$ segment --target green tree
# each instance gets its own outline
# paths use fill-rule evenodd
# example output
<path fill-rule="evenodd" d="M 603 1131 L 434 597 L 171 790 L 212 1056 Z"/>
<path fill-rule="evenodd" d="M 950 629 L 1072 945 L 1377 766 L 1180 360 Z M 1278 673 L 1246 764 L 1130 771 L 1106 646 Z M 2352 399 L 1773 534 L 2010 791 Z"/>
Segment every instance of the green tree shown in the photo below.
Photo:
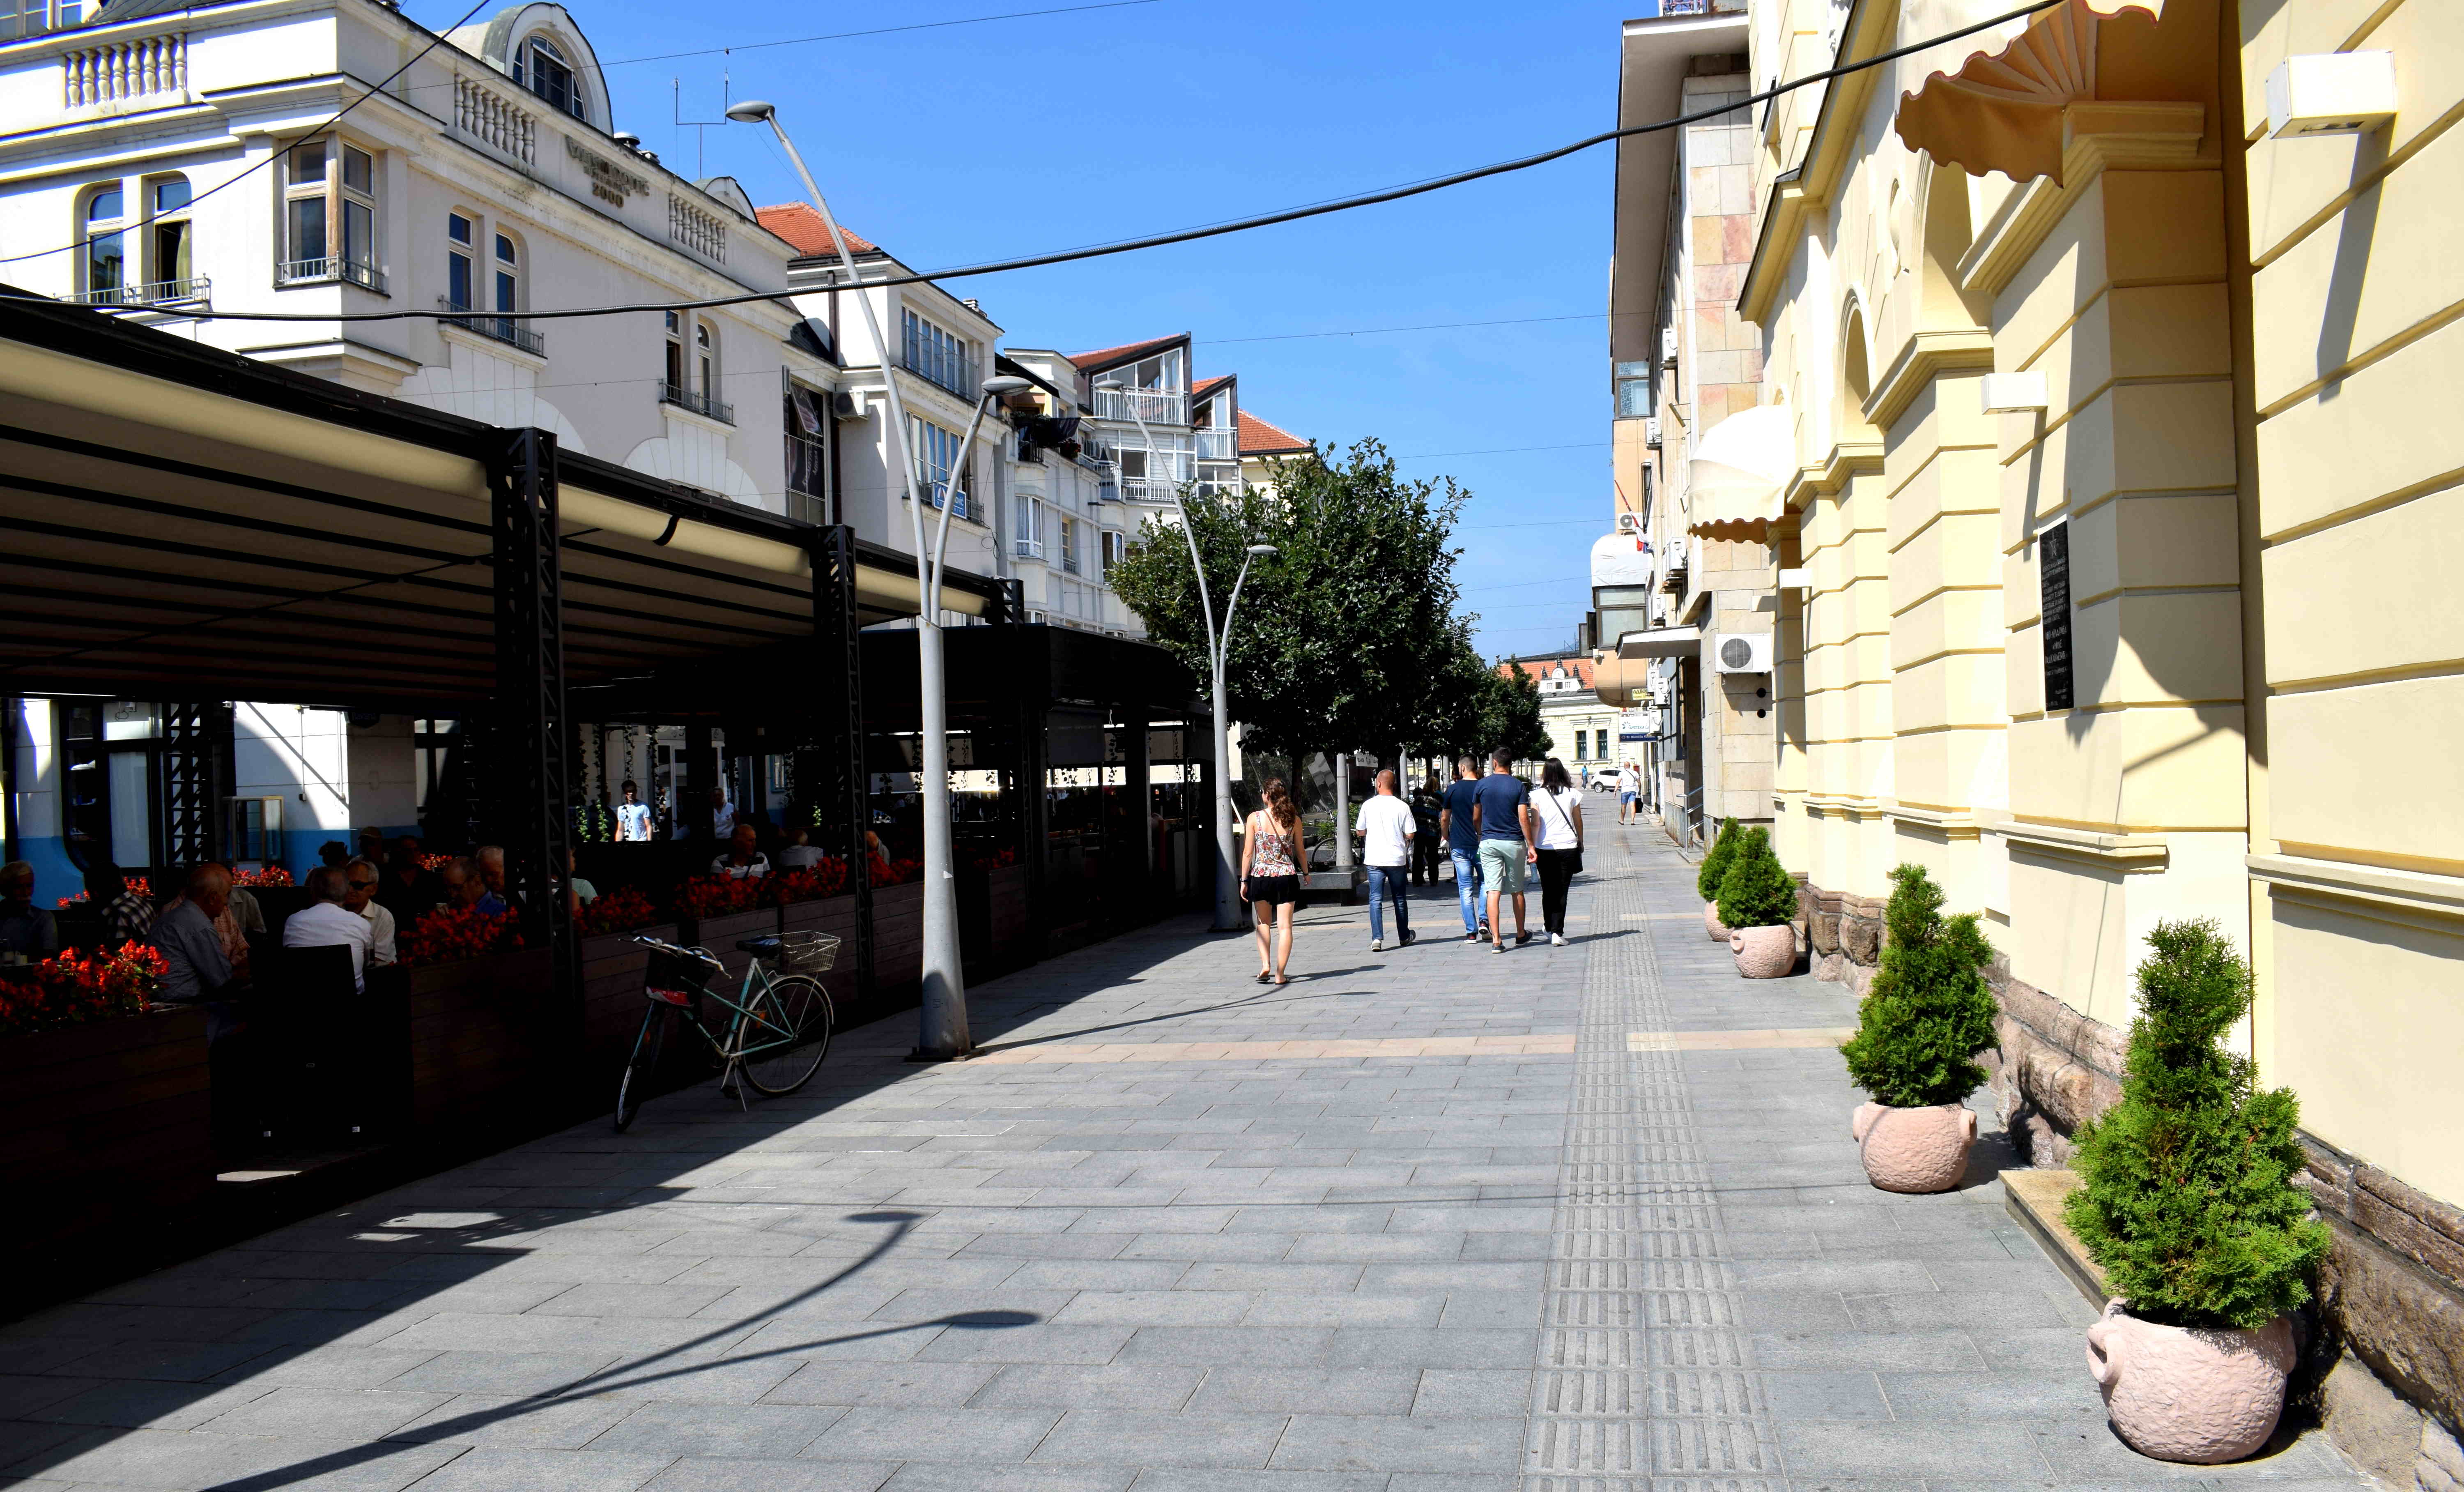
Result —
<path fill-rule="evenodd" d="M 1541 720 L 1540 696 L 1535 679 L 1519 666 L 1500 665 L 1489 668 L 1481 698 L 1480 724 L 1484 755 L 1503 748 L 1511 760 L 1534 760 L 1549 755 L 1551 739 Z"/>
<path fill-rule="evenodd" d="M 1992 1022 L 1997 1007 L 1981 971 L 1992 953 L 1973 913 L 1943 918 L 1944 894 L 1920 866 L 1903 863 L 1890 874 L 1896 886 L 1885 908 L 1887 937 L 1874 982 L 1860 1005 L 1859 1033 L 1841 1047 L 1852 1080 L 1883 1104 L 1906 1107 L 1961 1102 L 1982 1083 L 1988 1075 L 1972 1058 L 1997 1043 Z"/>
<path fill-rule="evenodd" d="M 2175 1325 L 2257 1327 L 2306 1303 L 2313 1273 L 2332 1240 L 2294 1178 L 2305 1165 L 2297 1138 L 2298 1102 L 2290 1089 L 2258 1090 L 2251 1059 L 2224 1050 L 2218 1040 L 2250 1008 L 2250 971 L 2216 923 L 2203 919 L 2159 924 L 2146 939 L 2153 952 L 2136 970 L 2141 1014 L 2132 1024 L 2121 1102 L 2101 1119 L 2079 1127 L 2074 1163 L 2083 1182 L 2065 1204 L 2066 1218 L 2117 1294 L 2141 1317 Z"/>
<path fill-rule="evenodd" d="M 1796 886 L 1770 847 L 1768 831 L 1758 825 L 1746 831 L 1721 882 L 1718 916 L 1722 924 L 1731 929 L 1784 924 L 1793 920 L 1797 907 Z"/>
<path fill-rule="evenodd" d="M 1697 888 L 1699 896 L 1706 902 L 1719 900 L 1721 884 L 1735 857 L 1741 835 L 1738 821 L 1732 815 L 1723 821 L 1711 847 L 1698 868 Z"/>

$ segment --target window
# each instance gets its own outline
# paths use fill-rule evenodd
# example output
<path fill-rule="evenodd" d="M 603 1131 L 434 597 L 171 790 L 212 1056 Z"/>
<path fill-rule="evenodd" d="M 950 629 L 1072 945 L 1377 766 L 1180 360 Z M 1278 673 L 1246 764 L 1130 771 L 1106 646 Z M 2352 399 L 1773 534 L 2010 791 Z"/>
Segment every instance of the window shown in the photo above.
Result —
<path fill-rule="evenodd" d="M 825 412 L 829 395 L 795 386 L 789 388 L 785 415 L 788 506 L 789 516 L 818 523 L 827 522 L 825 505 L 827 462 Z"/>
<path fill-rule="evenodd" d="M 902 367 L 964 398 L 974 398 L 977 392 L 973 345 L 907 310 L 902 309 L 904 338 Z"/>
<path fill-rule="evenodd" d="M 1654 411 L 1648 363 L 1637 361 L 1614 363 L 1616 418 L 1637 418 L 1649 416 Z"/>
<path fill-rule="evenodd" d="M 447 271 L 447 299 L 450 309 L 467 311 L 474 307 L 472 249 L 476 234 L 474 219 L 460 213 L 449 213 L 447 228 L 449 241 Z"/>
<path fill-rule="evenodd" d="M 715 350 L 712 329 L 708 322 L 699 322 L 695 327 L 696 390 L 707 400 L 715 397 L 716 390 Z"/>
<path fill-rule="evenodd" d="M 285 282 L 344 279 L 381 294 L 387 286 L 377 261 L 377 214 L 374 158 L 369 152 L 328 139 L 297 144 L 288 150 L 284 180 L 284 242 L 278 277 Z"/>
<path fill-rule="evenodd" d="M 1116 565 L 1127 557 L 1127 534 L 1116 530 L 1102 530 L 1100 541 L 1102 572 L 1109 576 Z"/>
<path fill-rule="evenodd" d="M 1018 555 L 1023 558 L 1040 559 L 1044 558 L 1045 509 L 1042 501 L 1031 498 L 1022 498 L 1016 547 Z"/>
<path fill-rule="evenodd" d="M 561 111 L 586 122 L 588 114 L 577 74 L 557 44 L 544 35 L 534 35 L 516 50 L 513 70 L 516 83 L 525 86 Z"/>
<path fill-rule="evenodd" d="M 971 461 L 960 460 L 961 435 L 910 413 L 909 418 L 910 441 L 916 466 L 915 488 L 929 505 L 938 507 L 942 484 L 947 483 L 955 492 L 954 516 L 972 520 L 976 517 L 971 496 Z"/>
<path fill-rule="evenodd" d="M 1077 523 L 1074 519 L 1064 515 L 1058 524 L 1058 546 L 1063 568 L 1067 572 L 1077 573 L 1081 568 L 1075 545 Z"/>
<path fill-rule="evenodd" d="M 117 299 L 128 288 L 124 256 L 124 196 L 122 187 L 116 184 L 94 189 L 87 198 L 84 219 L 83 290 L 89 299 Z"/>
<path fill-rule="evenodd" d="M 681 392 L 686 386 L 682 315 L 674 311 L 666 311 L 665 316 L 665 349 L 664 381 L 669 389 Z"/>
<path fill-rule="evenodd" d="M 519 255 L 512 239 L 506 234 L 499 234 L 495 236 L 494 309 L 501 314 L 519 311 Z"/>
<path fill-rule="evenodd" d="M 185 176 L 154 180 L 149 184 L 150 214 L 153 220 L 150 232 L 151 261 L 148 267 L 151 280 L 171 285 L 175 294 L 193 278 L 192 224 L 187 215 L 192 191 Z"/>

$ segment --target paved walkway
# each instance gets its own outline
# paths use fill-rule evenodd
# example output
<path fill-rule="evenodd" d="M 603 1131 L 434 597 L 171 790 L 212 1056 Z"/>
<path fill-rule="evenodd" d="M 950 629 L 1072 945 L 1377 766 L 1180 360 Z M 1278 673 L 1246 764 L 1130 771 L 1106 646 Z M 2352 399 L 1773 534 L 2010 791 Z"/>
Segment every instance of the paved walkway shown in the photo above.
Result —
<path fill-rule="evenodd" d="M 2192 1482 L 2361 1486 L 2316 1435 L 2245 1466 L 2193 1471 L 2143 1460 L 2112 1437 L 2081 1364 L 2088 1308 L 2006 1217 L 1986 1146 L 1974 1186 L 1942 1197 L 1895 1197 L 1865 1186 L 1845 1125 L 1854 1102 L 1830 1041 L 1854 1016 L 1844 993 L 1805 978 L 1745 984 L 1702 931 L 1690 874 L 1652 830 L 1599 831 L 1568 946 L 1492 954 L 1449 937 L 1450 897 L 1419 905 L 1420 945 L 1372 955 L 1359 908 L 1309 912 L 1292 986 L 1255 986 L 1249 946 L 1177 925 L 1109 943 L 977 991 L 978 1034 L 991 1059 L 931 1069 L 901 1066 L 905 1022 L 856 1033 L 805 1093 L 741 1111 L 705 1088 L 656 1102 L 629 1135 L 586 1125 L 0 1329 L 0 1468 L 36 1486 L 613 1489 L 1042 1492 L 1805 1492 Z"/>

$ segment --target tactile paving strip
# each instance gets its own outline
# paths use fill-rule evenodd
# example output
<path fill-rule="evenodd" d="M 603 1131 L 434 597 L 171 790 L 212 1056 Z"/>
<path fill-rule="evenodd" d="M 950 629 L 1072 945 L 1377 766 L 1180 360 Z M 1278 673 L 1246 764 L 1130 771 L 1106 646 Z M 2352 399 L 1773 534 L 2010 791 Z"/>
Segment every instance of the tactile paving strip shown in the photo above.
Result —
<path fill-rule="evenodd" d="M 1661 1042 L 1631 1042 L 1628 1034 L 1664 1032 L 1670 1027 L 1639 880 L 1614 875 L 1596 883 L 1596 925 L 1625 924 L 1635 930 L 1590 942 L 1572 1109 L 1566 1133 L 1523 1480 L 1524 1492 L 1784 1492 L 1771 1425 L 1761 1403 L 1722 1245 L 1722 1231 L 1678 1055 Z M 1613 863 L 1631 869 L 1621 850 Z"/>

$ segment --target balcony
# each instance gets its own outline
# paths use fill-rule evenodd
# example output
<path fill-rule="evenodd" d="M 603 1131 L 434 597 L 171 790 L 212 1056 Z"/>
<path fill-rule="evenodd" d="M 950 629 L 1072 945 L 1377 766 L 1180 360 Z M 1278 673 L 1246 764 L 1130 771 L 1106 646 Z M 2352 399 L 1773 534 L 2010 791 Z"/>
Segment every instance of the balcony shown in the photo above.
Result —
<path fill-rule="evenodd" d="M 382 295 L 387 293 L 387 278 L 371 264 L 336 256 L 283 261 L 277 267 L 277 279 L 282 286 L 326 281 L 346 281 Z"/>
<path fill-rule="evenodd" d="M 1201 428 L 1195 432 L 1197 456 L 1200 461 L 1234 461 L 1238 460 L 1237 433 L 1229 428 Z"/>
<path fill-rule="evenodd" d="M 1166 475 L 1155 477 L 1126 477 L 1119 479 L 1119 501 L 1131 503 L 1169 505 L 1175 501 L 1182 480 Z"/>
<path fill-rule="evenodd" d="M 454 304 L 440 298 L 439 303 L 453 314 L 444 319 L 462 328 L 508 345 L 534 356 L 544 357 L 544 337 L 509 317 L 473 314 L 471 307 Z"/>
<path fill-rule="evenodd" d="M 1189 423 L 1189 400 L 1185 391 L 1155 390 L 1133 390 L 1116 387 L 1098 386 L 1094 390 L 1096 418 L 1182 426 Z"/>
<path fill-rule="evenodd" d="M 974 359 L 954 356 L 934 347 L 910 345 L 902 354 L 900 367 L 961 399 L 973 401 L 979 394 L 979 370 Z"/>
<path fill-rule="evenodd" d="M 105 306 L 140 306 L 172 304 L 206 304 L 210 301 L 211 283 L 208 277 L 115 287 L 79 293 L 63 299 L 72 303 Z"/>
<path fill-rule="evenodd" d="M 732 404 L 721 401 L 705 392 L 697 392 L 683 386 L 664 382 L 660 384 L 660 401 L 732 426 L 735 422 Z"/>

